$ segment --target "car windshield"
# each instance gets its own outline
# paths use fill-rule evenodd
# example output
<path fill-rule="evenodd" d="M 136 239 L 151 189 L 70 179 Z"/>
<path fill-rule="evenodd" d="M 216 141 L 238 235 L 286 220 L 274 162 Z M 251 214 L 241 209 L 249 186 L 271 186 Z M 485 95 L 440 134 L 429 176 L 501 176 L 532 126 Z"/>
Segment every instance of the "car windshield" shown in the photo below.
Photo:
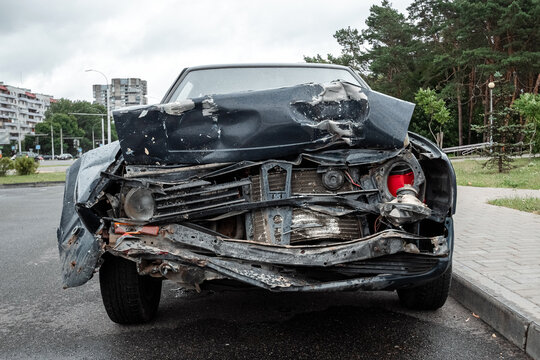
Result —
<path fill-rule="evenodd" d="M 318 67 L 292 67 L 256 67 L 224 68 L 193 70 L 186 75 L 171 97 L 171 102 L 200 97 L 206 95 L 221 94 L 278 88 L 308 83 L 325 83 L 336 80 L 340 80 L 367 87 L 365 83 L 361 84 L 347 69 Z"/>

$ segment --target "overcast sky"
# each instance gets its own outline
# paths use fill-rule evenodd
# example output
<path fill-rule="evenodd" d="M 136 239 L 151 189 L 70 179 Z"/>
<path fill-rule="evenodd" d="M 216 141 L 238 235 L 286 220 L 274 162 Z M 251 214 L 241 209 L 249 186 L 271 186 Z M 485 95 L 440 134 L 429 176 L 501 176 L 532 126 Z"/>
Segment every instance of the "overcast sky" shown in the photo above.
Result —
<path fill-rule="evenodd" d="M 0 0 L 0 47 L 3 51 L 0 60 L 0 80 L 7 84 L 29 88 L 33 91 L 74 100 L 92 100 L 92 84 L 105 82 L 101 74 L 83 71 L 90 68 L 99 70 L 111 78 L 138 77 L 148 81 L 148 103 L 159 102 L 183 67 L 207 64 L 257 62 L 303 62 L 303 56 L 328 53 L 339 54 L 341 50 L 332 35 L 343 27 L 364 28 L 371 4 L 380 4 L 381 0 L 354 0 L 264 1 L 250 0 L 131 1 L 105 0 L 79 1 L 75 0 L 53 1 Z M 403 13 L 411 0 L 393 0 L 392 5 Z"/>

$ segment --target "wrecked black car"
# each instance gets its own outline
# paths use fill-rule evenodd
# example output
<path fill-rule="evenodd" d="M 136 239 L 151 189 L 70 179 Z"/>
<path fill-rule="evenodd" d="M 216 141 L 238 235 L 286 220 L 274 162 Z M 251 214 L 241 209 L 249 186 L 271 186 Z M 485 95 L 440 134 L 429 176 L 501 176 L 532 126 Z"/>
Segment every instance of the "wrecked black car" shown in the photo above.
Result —
<path fill-rule="evenodd" d="M 454 171 L 447 157 L 431 141 L 407 131 L 415 105 L 373 91 L 353 70 L 341 66 L 308 64 L 201 66 L 184 69 L 160 104 L 115 110 L 114 119 L 120 141 L 86 153 L 69 168 L 65 186 L 64 205 L 58 237 L 65 288 L 83 285 L 98 271 L 104 305 L 110 318 L 119 324 L 138 323 L 152 319 L 158 309 L 162 280 L 168 279 L 196 292 L 219 287 L 259 287 L 275 292 L 357 290 L 396 290 L 402 303 L 409 308 L 432 310 L 444 305 L 450 285 L 456 188 Z"/>

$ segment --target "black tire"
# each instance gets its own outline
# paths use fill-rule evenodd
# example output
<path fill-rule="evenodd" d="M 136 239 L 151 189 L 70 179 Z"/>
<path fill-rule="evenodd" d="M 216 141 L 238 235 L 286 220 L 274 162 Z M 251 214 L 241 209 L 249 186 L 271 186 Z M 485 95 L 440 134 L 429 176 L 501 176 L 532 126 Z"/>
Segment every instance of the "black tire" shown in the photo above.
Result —
<path fill-rule="evenodd" d="M 99 276 L 102 299 L 107 313 L 112 321 L 121 324 L 136 324 L 148 322 L 153 319 L 157 312 L 161 294 L 162 280 L 146 276 L 142 276 L 138 275 L 135 263 L 120 257 L 111 256 L 107 256 L 99 271 Z"/>
<path fill-rule="evenodd" d="M 410 309 L 419 310 L 434 310 L 438 309 L 444 305 L 448 296 L 451 282 L 452 272 L 452 267 L 451 264 L 447 271 L 438 278 L 420 286 L 412 288 L 397 290 L 400 301 L 403 306 Z"/>

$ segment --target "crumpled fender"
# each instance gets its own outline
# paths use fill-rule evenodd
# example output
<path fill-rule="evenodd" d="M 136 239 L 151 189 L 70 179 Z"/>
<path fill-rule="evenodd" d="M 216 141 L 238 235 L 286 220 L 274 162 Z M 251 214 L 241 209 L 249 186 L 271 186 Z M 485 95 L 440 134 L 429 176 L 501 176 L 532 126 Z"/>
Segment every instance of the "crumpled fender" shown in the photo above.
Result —
<path fill-rule="evenodd" d="M 101 179 L 100 174 L 114 162 L 119 151 L 119 145 L 117 141 L 109 145 L 104 146 L 86 153 L 67 170 L 63 202 L 63 207 L 60 225 L 57 230 L 57 235 L 63 279 L 64 288 L 79 286 L 84 284 L 92 277 L 102 252 L 102 244 L 100 238 L 93 233 L 83 221 L 84 216 L 90 216 L 85 210 L 85 204 L 93 199 L 95 189 Z"/>

